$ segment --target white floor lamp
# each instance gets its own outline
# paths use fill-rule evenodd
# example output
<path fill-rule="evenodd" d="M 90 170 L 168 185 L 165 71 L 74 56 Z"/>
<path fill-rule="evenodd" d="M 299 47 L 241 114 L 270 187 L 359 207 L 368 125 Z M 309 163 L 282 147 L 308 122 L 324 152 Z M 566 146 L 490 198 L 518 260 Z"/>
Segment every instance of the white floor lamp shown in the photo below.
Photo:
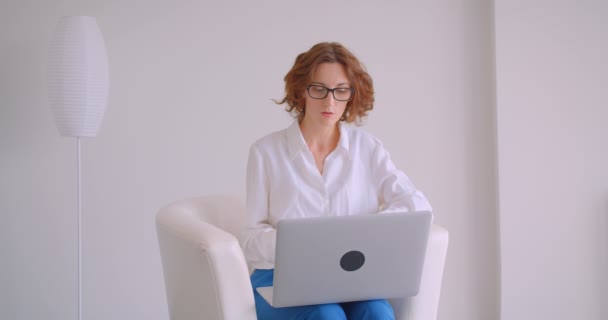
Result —
<path fill-rule="evenodd" d="M 82 318 L 82 275 L 81 216 L 81 152 L 80 143 L 81 137 L 95 137 L 103 119 L 106 107 L 109 88 L 109 80 L 108 61 L 103 37 L 94 17 L 80 16 L 70 16 L 61 18 L 55 30 L 50 47 L 48 65 L 47 79 L 49 99 L 56 124 L 62 136 L 76 137 L 77 147 L 77 202 L 78 214 L 77 218 L 78 228 L 78 320 Z"/>

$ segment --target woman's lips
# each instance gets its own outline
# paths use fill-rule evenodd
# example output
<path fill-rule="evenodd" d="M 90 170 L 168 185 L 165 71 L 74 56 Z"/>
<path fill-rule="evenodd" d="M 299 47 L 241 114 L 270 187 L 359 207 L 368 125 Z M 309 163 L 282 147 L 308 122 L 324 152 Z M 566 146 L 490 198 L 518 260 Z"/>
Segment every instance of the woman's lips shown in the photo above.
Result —
<path fill-rule="evenodd" d="M 322 112 L 322 115 L 325 117 L 329 117 L 333 116 L 333 113 L 331 112 Z"/>

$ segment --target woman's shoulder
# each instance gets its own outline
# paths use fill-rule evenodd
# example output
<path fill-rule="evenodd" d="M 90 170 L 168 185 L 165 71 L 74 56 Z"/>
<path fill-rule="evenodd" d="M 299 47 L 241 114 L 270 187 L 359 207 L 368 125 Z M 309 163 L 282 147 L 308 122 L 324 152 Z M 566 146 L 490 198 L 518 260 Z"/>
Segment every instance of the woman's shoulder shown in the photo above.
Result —
<path fill-rule="evenodd" d="M 287 139 L 286 138 L 288 128 L 283 128 L 285 129 L 278 130 L 265 135 L 259 138 L 252 143 L 251 148 L 262 149 L 275 148 Z"/>
<path fill-rule="evenodd" d="M 348 137 L 350 144 L 364 145 L 371 147 L 382 146 L 382 141 L 374 135 L 368 131 L 360 127 L 351 125 L 343 125 L 342 128 Z"/>

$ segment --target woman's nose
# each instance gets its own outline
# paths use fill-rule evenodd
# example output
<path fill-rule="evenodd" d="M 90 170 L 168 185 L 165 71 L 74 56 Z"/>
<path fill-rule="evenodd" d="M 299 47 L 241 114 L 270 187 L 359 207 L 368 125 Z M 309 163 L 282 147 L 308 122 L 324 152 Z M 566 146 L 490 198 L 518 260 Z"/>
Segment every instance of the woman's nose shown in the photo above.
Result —
<path fill-rule="evenodd" d="M 335 104 L 336 101 L 333 95 L 333 92 L 328 92 L 328 93 L 324 100 L 325 100 L 326 104 L 331 105 Z"/>

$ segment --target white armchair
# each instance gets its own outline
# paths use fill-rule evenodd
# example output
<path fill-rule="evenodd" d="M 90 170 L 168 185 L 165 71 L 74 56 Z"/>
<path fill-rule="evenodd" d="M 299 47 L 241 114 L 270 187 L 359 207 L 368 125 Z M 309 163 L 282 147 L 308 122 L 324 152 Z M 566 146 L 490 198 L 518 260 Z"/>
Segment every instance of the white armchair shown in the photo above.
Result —
<path fill-rule="evenodd" d="M 253 292 L 249 277 L 250 273 L 238 241 L 235 235 L 242 229 L 245 219 L 244 201 L 238 197 L 225 195 L 198 197 L 175 202 L 161 209 L 156 216 L 156 224 L 164 275 L 169 312 L 171 320 L 256 320 Z M 431 229 L 419 295 L 408 299 L 390 299 L 398 320 L 432 320 L 436 319 L 441 288 L 442 277 L 448 242 L 448 231 L 434 224 Z"/>

